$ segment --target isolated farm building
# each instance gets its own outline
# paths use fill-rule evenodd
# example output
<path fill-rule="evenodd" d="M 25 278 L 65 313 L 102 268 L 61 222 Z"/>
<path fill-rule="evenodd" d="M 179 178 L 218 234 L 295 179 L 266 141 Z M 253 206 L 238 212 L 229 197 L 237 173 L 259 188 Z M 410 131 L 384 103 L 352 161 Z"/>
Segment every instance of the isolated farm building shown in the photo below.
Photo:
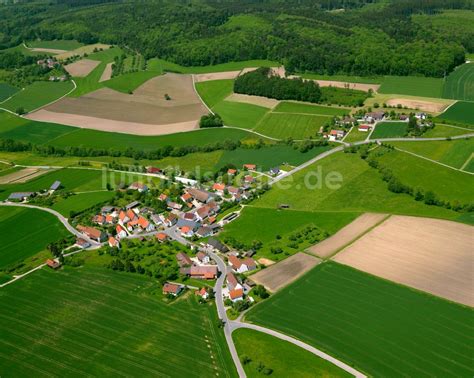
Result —
<path fill-rule="evenodd" d="M 109 246 L 113 248 L 113 247 L 120 248 L 120 244 L 118 240 L 112 236 L 110 236 L 108 240 L 108 242 Z"/>
<path fill-rule="evenodd" d="M 196 232 L 196 234 L 197 236 L 202 238 L 205 237 L 212 235 L 212 231 L 213 232 L 212 228 L 205 226 L 201 226 Z"/>
<path fill-rule="evenodd" d="M 163 232 L 160 232 L 155 235 L 155 236 L 159 242 L 164 242 L 168 240 L 168 235 Z"/>
<path fill-rule="evenodd" d="M 240 289 L 236 289 L 232 290 L 229 291 L 229 298 L 233 301 L 231 302 L 235 302 L 243 300 L 243 290 L 241 287 Z"/>
<path fill-rule="evenodd" d="M 197 253 L 196 256 L 199 262 L 203 264 L 208 264 L 210 261 L 210 257 L 205 253 L 201 251 Z"/>
<path fill-rule="evenodd" d="M 196 291 L 195 294 L 203 298 L 203 299 L 207 299 L 209 298 L 209 294 L 205 287 L 201 288 L 201 289 Z"/>
<path fill-rule="evenodd" d="M 177 215 L 172 213 L 170 213 L 165 220 L 165 224 L 169 227 L 171 227 L 177 223 L 178 219 Z"/>
<path fill-rule="evenodd" d="M 229 249 L 222 243 L 218 240 L 214 238 L 209 238 L 207 242 L 208 247 L 213 248 L 213 249 L 222 253 L 225 253 L 229 251 Z"/>
<path fill-rule="evenodd" d="M 98 242 L 103 242 L 106 238 L 106 234 L 102 231 L 95 228 L 81 225 L 77 225 L 77 229 L 89 237 L 89 238 Z"/>
<path fill-rule="evenodd" d="M 152 166 L 148 167 L 147 168 L 147 173 L 154 174 L 158 174 L 162 172 L 162 170 L 158 168 L 154 167 L 150 167 Z"/>
<path fill-rule="evenodd" d="M 211 193 L 204 190 L 192 188 L 190 188 L 186 191 L 197 201 L 203 203 L 207 203 L 213 199 L 214 195 Z"/>
<path fill-rule="evenodd" d="M 256 170 L 256 165 L 254 164 L 245 164 L 244 163 L 243 168 L 247 170 L 254 171 Z"/>
<path fill-rule="evenodd" d="M 160 201 L 166 201 L 168 197 L 166 194 L 163 193 L 162 192 L 158 198 Z"/>
<path fill-rule="evenodd" d="M 140 192 L 146 192 L 148 189 L 147 185 L 144 184 L 139 182 L 135 182 L 131 184 L 130 184 L 128 188 L 128 189 L 132 190 L 136 190 Z"/>
<path fill-rule="evenodd" d="M 84 249 L 90 247 L 90 243 L 86 240 L 82 238 L 77 238 L 75 244 L 80 248 Z"/>
<path fill-rule="evenodd" d="M 117 225 L 116 228 L 116 236 L 119 238 L 123 238 L 127 236 L 127 232 L 125 230 L 121 225 Z"/>
<path fill-rule="evenodd" d="M 62 265 L 57 261 L 52 259 L 48 259 L 46 262 L 47 266 L 53 269 L 57 269 Z"/>
<path fill-rule="evenodd" d="M 244 259 L 240 259 L 233 255 L 230 255 L 228 259 L 229 263 L 233 270 L 239 273 L 243 273 L 249 271 L 255 270 L 256 268 L 256 264 L 254 260 L 252 258 L 248 257 Z"/>
<path fill-rule="evenodd" d="M 210 265 L 208 266 L 202 266 L 192 265 L 189 270 L 189 274 L 191 278 L 200 279 L 215 279 L 217 276 L 217 266 Z"/>
<path fill-rule="evenodd" d="M 13 201 L 22 201 L 26 200 L 31 197 L 36 193 L 33 192 L 14 192 L 9 195 L 8 200 Z"/>
<path fill-rule="evenodd" d="M 182 291 L 184 288 L 184 286 L 182 285 L 171 283 L 165 283 L 163 286 L 163 291 L 162 289 L 163 294 L 168 295 L 178 296 Z"/>
<path fill-rule="evenodd" d="M 242 287 L 242 286 L 236 277 L 232 272 L 228 272 L 226 277 L 227 285 L 228 289 L 230 290 L 241 289 Z"/>
<path fill-rule="evenodd" d="M 51 185 L 49 190 L 52 191 L 58 190 L 61 186 L 61 182 L 57 180 Z"/>
<path fill-rule="evenodd" d="M 237 172 L 237 170 L 235 169 L 228 169 L 227 174 L 230 175 L 235 175 Z"/>
<path fill-rule="evenodd" d="M 225 184 L 220 183 L 216 183 L 212 185 L 212 190 L 216 191 L 218 194 L 223 195 L 225 190 Z"/>
<path fill-rule="evenodd" d="M 371 125 L 361 124 L 363 125 L 359 125 L 358 130 L 362 132 L 369 132 L 372 128 L 372 126 Z"/>
<path fill-rule="evenodd" d="M 180 267 L 189 266 L 193 263 L 190 257 L 184 252 L 180 252 L 178 253 L 177 253 L 176 257 L 178 264 Z"/>

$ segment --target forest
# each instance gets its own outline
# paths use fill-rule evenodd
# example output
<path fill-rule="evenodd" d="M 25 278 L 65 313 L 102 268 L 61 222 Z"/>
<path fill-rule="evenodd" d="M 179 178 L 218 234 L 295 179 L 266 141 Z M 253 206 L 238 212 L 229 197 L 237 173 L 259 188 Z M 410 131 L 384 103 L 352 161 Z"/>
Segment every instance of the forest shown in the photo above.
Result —
<path fill-rule="evenodd" d="M 413 16 L 439 14 L 443 9 L 474 10 L 473 2 L 469 0 L 291 0 L 286 1 L 276 0 L 211 0 L 189 1 L 154 0 L 145 2 L 137 1 L 85 1 L 23 2 L 11 5 L 0 5 L 0 51 L 30 40 L 75 39 L 84 43 L 101 42 L 127 46 L 141 53 L 147 58 L 158 57 L 187 66 L 198 66 L 252 59 L 271 59 L 283 63 L 288 72 L 314 72 L 324 74 L 391 75 L 414 75 L 440 77 L 450 72 L 465 60 L 465 54 L 474 52 L 472 27 L 458 25 L 455 34 L 449 24 L 433 26 L 430 22 L 417 23 Z"/>

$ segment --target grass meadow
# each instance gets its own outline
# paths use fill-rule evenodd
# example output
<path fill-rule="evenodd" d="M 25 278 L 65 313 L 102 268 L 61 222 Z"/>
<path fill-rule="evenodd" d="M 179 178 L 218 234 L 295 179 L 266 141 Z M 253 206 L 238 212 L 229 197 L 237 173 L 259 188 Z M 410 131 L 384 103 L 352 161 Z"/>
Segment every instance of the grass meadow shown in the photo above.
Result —
<path fill-rule="evenodd" d="M 0 270 L 16 264 L 27 258 L 32 256 L 46 249 L 47 245 L 52 242 L 61 239 L 69 234 L 65 227 L 59 222 L 55 216 L 46 212 L 40 210 L 15 207 L 0 207 L 0 228 L 2 234 L 0 246 Z M 40 261 L 37 265 L 44 262 Z"/>
<path fill-rule="evenodd" d="M 450 106 L 447 110 L 438 116 L 438 118 L 447 122 L 452 121 L 456 123 L 474 125 L 474 102 L 458 101 L 454 105 Z"/>
<path fill-rule="evenodd" d="M 70 82 L 61 82 L 39 81 L 28 85 L 25 89 L 18 93 L 10 99 L 1 104 L 0 107 L 16 112 L 17 109 L 22 108 L 27 112 L 30 112 L 38 108 L 48 104 L 66 94 L 73 89 L 73 84 Z"/>
<path fill-rule="evenodd" d="M 268 113 L 255 128 L 256 131 L 264 135 L 280 139 L 292 138 L 295 139 L 303 139 L 316 136 L 321 126 L 331 122 L 331 116 L 324 116 L 300 114 L 282 113 Z"/>
<path fill-rule="evenodd" d="M 376 126 L 369 139 L 385 138 L 402 137 L 406 135 L 407 126 L 408 126 L 407 122 L 379 122 Z"/>
<path fill-rule="evenodd" d="M 426 138 L 446 137 L 450 137 L 459 135 L 463 135 L 474 132 L 472 129 L 458 127 L 453 127 L 449 125 L 444 125 L 438 122 L 435 127 L 425 132 L 422 136 Z"/>
<path fill-rule="evenodd" d="M 382 84 L 378 92 L 384 94 L 398 94 L 416 96 L 441 98 L 443 91 L 443 79 L 437 78 L 406 76 L 385 76 Z"/>
<path fill-rule="evenodd" d="M 252 309 L 244 316 L 247 320 L 291 335 L 321 349 L 372 376 L 448 376 L 467 377 L 473 375 L 472 342 L 474 335 L 472 324 L 472 309 L 446 301 L 332 262 L 327 262 L 317 266 L 303 277 Z"/>
<path fill-rule="evenodd" d="M 133 92 L 135 90 L 147 81 L 161 74 L 160 72 L 148 71 L 139 71 L 137 72 L 125 73 L 119 76 L 115 77 L 102 83 L 103 85 L 114 90 L 125 93 Z"/>
<path fill-rule="evenodd" d="M 6 83 L 0 83 L 0 103 L 4 101 L 19 91 L 19 89 L 10 85 Z M 1 104 L 0 106 L 1 108 Z"/>
<path fill-rule="evenodd" d="M 115 193 L 111 191 L 98 191 L 96 192 L 91 192 L 78 194 L 70 196 L 66 199 L 62 199 L 55 203 L 51 208 L 57 211 L 66 217 L 70 216 L 71 212 L 81 212 L 92 207 L 98 205 L 96 204 L 104 203 L 112 199 Z"/>
<path fill-rule="evenodd" d="M 470 63 L 468 64 L 464 64 L 454 70 L 446 79 L 443 89 L 443 97 L 453 99 L 470 101 L 474 101 L 474 63 Z"/>
<path fill-rule="evenodd" d="M 268 111 L 268 109 L 263 107 L 251 104 L 227 101 L 221 101 L 212 108 L 213 111 L 221 116 L 226 126 L 232 126 L 247 129 L 253 129 L 262 119 Z"/>
<path fill-rule="evenodd" d="M 344 142 L 351 143 L 364 140 L 368 137 L 369 133 L 370 132 L 365 132 L 359 131 L 357 126 L 354 126 L 349 133 L 345 136 L 344 141 Z"/>
<path fill-rule="evenodd" d="M 25 44 L 31 48 L 35 48 L 56 49 L 70 51 L 84 46 L 85 45 L 75 40 L 37 40 L 33 41 L 30 41 Z"/>
<path fill-rule="evenodd" d="M 341 116 L 349 113 L 352 110 L 348 108 L 340 108 L 324 106 L 307 104 L 294 102 L 280 102 L 273 110 L 273 112 L 292 113 L 297 113 L 319 115 L 328 115 Z"/>
<path fill-rule="evenodd" d="M 168 305 L 162 300 L 161 289 L 156 281 L 137 274 L 120 273 L 93 267 L 74 268 L 66 267 L 57 272 L 44 268 L 27 279 L 9 286 L 2 290 L 0 315 L 2 340 L 0 344 L 0 365 L 13 376 L 88 375 L 126 375 L 188 377 L 216 376 L 229 377 L 236 376 L 222 330 L 217 328 L 217 315 L 213 304 L 199 305 L 192 294 L 185 296 Z"/>
<path fill-rule="evenodd" d="M 260 332 L 248 329 L 237 329 L 232 333 L 232 337 L 236 346 L 237 351 L 241 357 L 246 356 L 251 360 L 243 366 L 248 377 L 261 377 L 262 373 L 257 370 L 261 364 L 268 368 L 273 370 L 271 377 L 291 377 L 311 378 L 316 376 L 321 377 L 350 377 L 350 375 L 329 362 L 326 361 L 303 349 L 288 342 Z"/>
<path fill-rule="evenodd" d="M 197 82 L 195 85 L 196 89 L 204 102 L 211 108 L 216 105 L 230 95 L 233 91 L 233 86 L 234 80 L 229 79 L 227 80 L 215 80 L 203 82 Z"/>

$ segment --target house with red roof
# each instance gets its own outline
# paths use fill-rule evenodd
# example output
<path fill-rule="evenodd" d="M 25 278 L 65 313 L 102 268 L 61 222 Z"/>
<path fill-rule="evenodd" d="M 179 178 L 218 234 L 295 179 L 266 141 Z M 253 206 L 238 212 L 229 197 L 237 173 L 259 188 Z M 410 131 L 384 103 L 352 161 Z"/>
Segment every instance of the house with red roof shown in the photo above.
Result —
<path fill-rule="evenodd" d="M 51 259 L 47 259 L 46 261 L 46 265 L 51 268 L 54 269 L 58 269 L 61 265 L 58 261 Z"/>
<path fill-rule="evenodd" d="M 216 191 L 219 195 L 223 195 L 226 187 L 225 184 L 219 183 L 214 183 L 212 187 L 212 190 Z"/>
<path fill-rule="evenodd" d="M 244 163 L 243 168 L 250 171 L 255 171 L 256 169 L 256 165 L 254 164 L 245 164 Z"/>
<path fill-rule="evenodd" d="M 182 226 L 180 229 L 181 235 L 184 237 L 189 238 L 193 236 L 194 234 L 194 232 L 192 228 L 188 226 Z"/>
<path fill-rule="evenodd" d="M 237 170 L 235 169 L 228 169 L 227 174 L 230 175 L 235 175 L 237 172 Z"/>
<path fill-rule="evenodd" d="M 234 302 L 235 302 L 243 300 L 244 293 L 242 288 L 239 289 L 229 290 L 229 297 L 233 303 Z"/>
<path fill-rule="evenodd" d="M 126 235 L 128 235 L 126 231 L 121 225 L 117 225 L 116 228 L 116 235 L 118 239 L 123 238 L 128 236 Z"/>
<path fill-rule="evenodd" d="M 89 237 L 89 238 L 98 242 L 103 242 L 106 238 L 106 234 L 102 231 L 95 228 L 81 225 L 77 225 L 77 229 L 84 234 Z"/>
<path fill-rule="evenodd" d="M 195 294 L 203 298 L 203 299 L 207 299 L 209 298 L 209 294 L 207 290 L 204 287 L 199 290 L 195 291 Z"/>
<path fill-rule="evenodd" d="M 166 282 L 163 286 L 162 293 L 165 295 L 171 295 L 176 297 L 177 296 L 184 290 L 184 285 L 176 284 Z"/>
<path fill-rule="evenodd" d="M 108 243 L 110 247 L 115 248 L 113 247 L 120 248 L 120 245 L 119 240 L 118 240 L 112 236 L 110 236 L 108 240 Z"/>
<path fill-rule="evenodd" d="M 160 232 L 155 235 L 155 236 L 159 242 L 164 242 L 168 240 L 168 236 L 164 232 Z"/>
<path fill-rule="evenodd" d="M 361 124 L 363 125 L 359 125 L 358 130 L 359 131 L 364 132 L 368 132 L 372 129 L 372 125 Z"/>
<path fill-rule="evenodd" d="M 244 259 L 240 259 L 233 255 L 229 255 L 228 260 L 229 264 L 235 272 L 242 273 L 249 271 L 255 270 L 257 267 L 256 263 L 252 258 L 248 257 Z"/>

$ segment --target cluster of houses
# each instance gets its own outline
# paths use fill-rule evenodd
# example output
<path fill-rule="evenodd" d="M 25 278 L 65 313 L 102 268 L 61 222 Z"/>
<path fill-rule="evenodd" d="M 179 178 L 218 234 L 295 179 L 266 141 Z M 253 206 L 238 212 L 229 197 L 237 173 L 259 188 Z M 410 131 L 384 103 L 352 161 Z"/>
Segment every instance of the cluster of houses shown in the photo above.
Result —
<path fill-rule="evenodd" d="M 58 66 L 59 66 L 59 63 L 53 59 L 51 58 L 45 58 L 47 59 L 42 59 L 37 61 L 37 65 L 39 65 L 45 68 L 53 69 Z"/>

